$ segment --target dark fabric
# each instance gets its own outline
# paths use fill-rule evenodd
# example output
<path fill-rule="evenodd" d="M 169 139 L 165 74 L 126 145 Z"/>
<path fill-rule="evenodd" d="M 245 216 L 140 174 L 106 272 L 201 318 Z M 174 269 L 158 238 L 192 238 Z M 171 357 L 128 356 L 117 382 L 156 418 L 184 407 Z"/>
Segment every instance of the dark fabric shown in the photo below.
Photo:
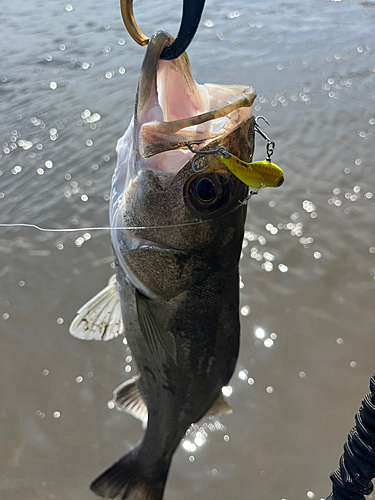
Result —
<path fill-rule="evenodd" d="M 332 487 L 332 492 L 326 500 L 365 500 L 364 495 L 369 495 L 373 489 L 373 485 L 371 481 L 375 476 L 375 374 L 370 381 L 370 393 L 366 395 L 362 402 L 362 405 L 355 417 L 356 424 L 349 433 L 347 441 L 344 446 L 344 452 L 339 461 L 339 468 L 330 475 L 333 486 Z"/>

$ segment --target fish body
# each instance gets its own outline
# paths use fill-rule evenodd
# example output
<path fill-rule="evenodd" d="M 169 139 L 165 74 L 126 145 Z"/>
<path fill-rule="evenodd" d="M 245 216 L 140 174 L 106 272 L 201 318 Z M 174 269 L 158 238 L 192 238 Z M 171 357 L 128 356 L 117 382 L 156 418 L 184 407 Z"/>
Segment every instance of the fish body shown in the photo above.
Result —
<path fill-rule="evenodd" d="M 282 185 L 284 181 L 284 175 L 282 170 L 276 165 L 267 160 L 261 161 L 256 161 L 248 163 L 241 160 L 233 155 L 227 153 L 221 157 L 221 160 L 228 169 L 246 185 L 258 189 L 268 187 L 278 187 Z"/>
<path fill-rule="evenodd" d="M 120 385 L 115 392 L 115 400 L 118 407 L 139 417 L 147 426 L 144 436 L 131 451 L 117 461 L 92 482 L 91 489 L 101 497 L 135 500 L 161 500 L 173 454 L 190 425 L 206 415 L 231 412 L 220 391 L 228 382 L 234 370 L 239 350 L 239 278 L 238 269 L 247 207 L 241 203 L 247 196 L 247 186 L 228 170 L 217 155 L 197 159 L 203 171 L 196 174 L 191 167 L 194 154 L 186 148 L 192 139 L 203 141 L 203 150 L 223 146 L 234 154 L 248 157 L 253 154 L 254 136 L 254 120 L 251 114 L 251 106 L 256 94 L 251 87 L 241 86 L 197 85 L 193 79 L 186 53 L 172 61 L 159 60 L 160 53 L 173 39 L 164 32 L 158 32 L 149 43 L 140 76 L 133 120 L 117 147 L 118 161 L 112 184 L 110 216 L 112 241 L 115 256 L 117 291 L 113 288 L 113 281 L 90 303 L 95 305 L 94 312 L 83 306 L 71 328 L 71 333 L 81 338 L 89 338 L 87 331 L 96 327 L 95 338 L 104 338 L 100 317 L 108 320 L 117 306 L 107 298 L 109 294 L 118 292 L 121 305 L 123 328 L 138 369 L 138 376 Z M 109 338 L 121 333 L 116 321 Z M 101 297 L 105 305 L 98 307 Z"/>

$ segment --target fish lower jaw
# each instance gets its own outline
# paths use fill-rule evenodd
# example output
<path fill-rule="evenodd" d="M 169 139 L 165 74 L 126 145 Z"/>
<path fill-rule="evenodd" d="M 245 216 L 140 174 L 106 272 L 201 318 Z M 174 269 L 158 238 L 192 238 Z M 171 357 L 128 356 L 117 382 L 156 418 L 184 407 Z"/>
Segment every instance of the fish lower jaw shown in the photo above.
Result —
<path fill-rule="evenodd" d="M 170 61 L 160 60 L 159 56 L 165 45 L 168 34 L 157 35 L 149 43 L 142 69 L 138 87 L 136 110 L 134 118 L 136 143 L 141 157 L 146 160 L 141 164 L 144 167 L 176 174 L 193 156 L 192 152 L 187 150 L 189 143 L 196 141 L 207 143 L 231 132 L 246 119 L 250 118 L 252 111 L 252 104 L 256 96 L 254 89 L 248 86 L 238 85 L 223 86 L 212 84 L 199 85 L 194 80 L 186 53 L 178 58 Z"/>

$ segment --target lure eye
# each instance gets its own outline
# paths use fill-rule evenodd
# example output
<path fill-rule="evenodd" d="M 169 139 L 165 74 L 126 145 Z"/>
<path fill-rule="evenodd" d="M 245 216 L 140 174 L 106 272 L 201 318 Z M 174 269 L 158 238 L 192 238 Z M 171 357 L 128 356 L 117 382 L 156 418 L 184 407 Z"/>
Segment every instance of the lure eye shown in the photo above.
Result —
<path fill-rule="evenodd" d="M 230 195 L 230 189 L 228 181 L 222 174 L 207 174 L 203 173 L 192 178 L 185 186 L 185 199 L 187 203 L 200 212 L 212 212 L 219 209 L 228 202 Z"/>
<path fill-rule="evenodd" d="M 279 181 L 278 184 L 278 186 L 281 186 L 284 182 L 284 177 L 282 176 Z"/>

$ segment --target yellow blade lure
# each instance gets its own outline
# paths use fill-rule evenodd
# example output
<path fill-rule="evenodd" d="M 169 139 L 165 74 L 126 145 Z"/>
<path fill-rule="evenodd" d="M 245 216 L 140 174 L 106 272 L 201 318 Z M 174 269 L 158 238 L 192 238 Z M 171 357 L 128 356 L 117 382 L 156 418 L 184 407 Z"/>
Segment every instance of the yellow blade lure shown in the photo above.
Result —
<path fill-rule="evenodd" d="M 220 158 L 224 164 L 240 181 L 249 186 L 256 189 L 268 187 L 278 187 L 282 185 L 284 181 L 284 175 L 282 170 L 276 165 L 266 160 L 262 161 L 257 161 L 249 163 L 243 161 L 229 153 L 225 152 Z"/>

